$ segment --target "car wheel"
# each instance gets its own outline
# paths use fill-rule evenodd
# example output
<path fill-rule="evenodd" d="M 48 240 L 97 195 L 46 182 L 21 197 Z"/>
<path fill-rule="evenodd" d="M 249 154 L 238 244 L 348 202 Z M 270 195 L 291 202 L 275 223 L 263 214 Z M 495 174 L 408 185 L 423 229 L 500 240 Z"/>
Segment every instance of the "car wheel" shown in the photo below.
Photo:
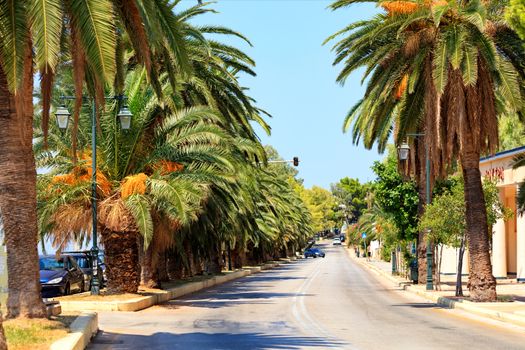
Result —
<path fill-rule="evenodd" d="M 314 258 L 318 257 L 314 255 L 313 258 Z"/>
<path fill-rule="evenodd" d="M 64 295 L 69 295 L 70 293 L 70 286 L 69 282 L 68 282 L 65 287 L 64 290 Z"/>

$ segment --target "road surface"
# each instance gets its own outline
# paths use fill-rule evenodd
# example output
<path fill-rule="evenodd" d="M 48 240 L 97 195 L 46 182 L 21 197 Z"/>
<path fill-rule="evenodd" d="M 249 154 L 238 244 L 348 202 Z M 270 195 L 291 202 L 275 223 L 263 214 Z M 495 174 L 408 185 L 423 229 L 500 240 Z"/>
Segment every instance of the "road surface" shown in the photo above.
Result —
<path fill-rule="evenodd" d="M 458 310 L 445 310 L 416 296 L 400 291 L 376 277 L 349 258 L 343 247 L 323 245 L 327 258 L 300 260 L 272 270 L 253 275 L 135 313 L 119 312 L 99 312 L 99 324 L 101 330 L 88 349 L 96 350 L 115 349 L 211 349 L 217 350 L 280 349 L 519 349 L 525 349 L 525 334 L 523 329 L 506 326 L 495 321 L 486 324 Z"/>

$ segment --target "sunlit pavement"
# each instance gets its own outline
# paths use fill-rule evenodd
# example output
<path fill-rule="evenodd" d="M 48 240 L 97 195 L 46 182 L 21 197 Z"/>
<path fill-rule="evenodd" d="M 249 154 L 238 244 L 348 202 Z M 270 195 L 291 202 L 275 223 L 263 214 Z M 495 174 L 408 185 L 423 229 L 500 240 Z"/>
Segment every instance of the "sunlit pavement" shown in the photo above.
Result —
<path fill-rule="evenodd" d="M 497 322 L 486 324 L 470 318 L 456 310 L 444 310 L 422 299 L 399 291 L 381 282 L 349 258 L 342 247 L 325 245 L 326 258 L 300 260 L 269 271 L 249 276 L 172 302 L 135 313 L 99 313 L 100 332 L 88 349 L 327 349 L 525 349 L 525 336 L 523 330 L 503 327 Z"/>

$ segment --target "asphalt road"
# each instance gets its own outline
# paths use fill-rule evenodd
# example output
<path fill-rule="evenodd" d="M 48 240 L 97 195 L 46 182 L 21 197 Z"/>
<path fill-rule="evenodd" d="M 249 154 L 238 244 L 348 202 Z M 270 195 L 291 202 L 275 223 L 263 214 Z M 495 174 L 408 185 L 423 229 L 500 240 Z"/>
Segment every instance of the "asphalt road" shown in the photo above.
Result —
<path fill-rule="evenodd" d="M 136 313 L 117 312 L 99 313 L 100 332 L 87 349 L 213 349 L 217 350 L 282 349 L 525 349 L 525 333 L 523 329 L 506 326 L 495 321 L 486 324 L 458 310 L 446 310 L 408 293 L 399 291 L 382 281 L 351 260 L 342 247 L 323 246 L 327 258 L 300 260 L 269 271 L 253 275 Z"/>

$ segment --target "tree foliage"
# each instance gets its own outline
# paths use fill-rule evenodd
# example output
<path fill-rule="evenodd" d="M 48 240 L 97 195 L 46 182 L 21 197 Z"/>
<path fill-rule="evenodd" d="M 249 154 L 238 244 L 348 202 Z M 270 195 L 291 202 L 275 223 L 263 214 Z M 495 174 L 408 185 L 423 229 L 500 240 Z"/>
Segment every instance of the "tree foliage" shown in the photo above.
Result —
<path fill-rule="evenodd" d="M 525 0 L 510 0 L 506 12 L 506 18 L 514 29 L 520 36 L 525 41 Z"/>
<path fill-rule="evenodd" d="M 339 180 L 339 182 L 331 185 L 331 192 L 337 199 L 340 204 L 346 205 L 348 211 L 351 215 L 351 220 L 357 221 L 367 206 L 366 198 L 370 188 L 370 184 L 361 184 L 358 179 L 346 177 Z"/>
<path fill-rule="evenodd" d="M 410 240 L 415 238 L 417 234 L 417 215 L 419 199 L 415 182 L 411 180 L 405 180 L 398 171 L 396 158 L 391 155 L 382 162 L 375 162 L 372 167 L 377 177 L 373 185 L 373 199 L 382 209 L 382 210 L 390 215 L 397 228 L 400 239 Z"/>

